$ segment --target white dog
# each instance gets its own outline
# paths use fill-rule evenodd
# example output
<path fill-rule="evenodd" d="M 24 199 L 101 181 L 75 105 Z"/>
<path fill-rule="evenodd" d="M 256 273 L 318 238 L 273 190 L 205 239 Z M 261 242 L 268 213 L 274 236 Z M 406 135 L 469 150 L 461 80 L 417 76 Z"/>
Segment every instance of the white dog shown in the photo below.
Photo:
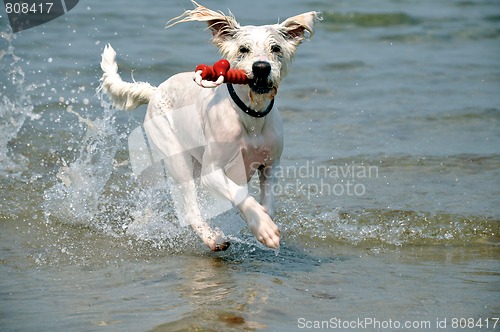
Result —
<path fill-rule="evenodd" d="M 207 246 L 215 251 L 228 249 L 229 243 L 225 241 L 221 232 L 211 228 L 201 215 L 197 200 L 194 178 L 199 177 L 202 185 L 214 193 L 225 198 L 238 208 L 258 241 L 271 248 L 280 248 L 280 230 L 273 221 L 273 185 L 276 180 L 275 175 L 283 148 L 283 137 L 282 122 L 278 111 L 272 107 L 281 79 L 287 74 L 297 46 L 314 32 L 314 24 L 321 19 L 319 12 L 309 12 L 289 18 L 279 24 L 259 26 L 240 26 L 234 17 L 210 10 L 193 1 L 195 8 L 172 20 L 174 24 L 190 21 L 202 21 L 207 23 L 214 43 L 233 68 L 244 70 L 251 81 L 246 85 L 228 85 L 211 84 L 215 89 L 206 89 L 200 86 L 208 86 L 198 76 L 193 83 L 193 73 L 181 73 L 173 76 L 157 87 L 142 82 L 126 83 L 120 78 L 115 60 L 116 54 L 109 44 L 103 52 L 101 66 L 104 71 L 101 88 L 112 100 L 115 107 L 129 110 L 149 102 L 144 128 L 150 140 L 163 154 L 168 171 L 182 191 L 182 214 Z M 261 204 L 249 194 L 246 184 L 258 170 L 261 192 Z"/>

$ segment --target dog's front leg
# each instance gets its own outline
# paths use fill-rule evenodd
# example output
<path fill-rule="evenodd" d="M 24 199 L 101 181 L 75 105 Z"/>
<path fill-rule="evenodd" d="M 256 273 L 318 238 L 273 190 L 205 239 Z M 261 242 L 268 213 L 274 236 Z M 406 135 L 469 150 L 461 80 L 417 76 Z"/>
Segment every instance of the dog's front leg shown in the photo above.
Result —
<path fill-rule="evenodd" d="M 211 169 L 209 172 L 205 169 L 202 176 L 202 184 L 212 192 L 229 200 L 240 210 L 250 229 L 258 241 L 271 248 L 278 248 L 280 243 L 280 233 L 279 229 L 268 214 L 265 208 L 255 200 L 255 198 L 248 194 L 248 187 L 238 185 L 227 176 L 223 168 Z"/>

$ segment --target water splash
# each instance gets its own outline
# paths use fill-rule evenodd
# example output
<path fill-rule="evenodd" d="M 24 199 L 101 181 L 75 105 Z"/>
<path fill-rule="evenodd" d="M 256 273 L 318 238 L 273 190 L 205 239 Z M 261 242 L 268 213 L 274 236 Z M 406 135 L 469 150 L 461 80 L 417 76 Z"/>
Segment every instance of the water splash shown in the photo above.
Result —
<path fill-rule="evenodd" d="M 1 167 L 0 172 L 5 173 L 15 173 L 19 172 L 25 168 L 25 161 L 23 157 L 19 155 L 9 155 L 9 143 L 14 139 L 25 122 L 26 118 L 37 119 L 39 116 L 33 113 L 33 107 L 30 96 L 31 87 L 25 85 L 25 74 L 21 66 L 22 59 L 15 54 L 12 42 L 15 37 L 14 33 L 0 32 L 0 82 L 2 82 L 0 96 L 0 163 Z"/>
<path fill-rule="evenodd" d="M 137 240 L 143 243 L 148 243 L 152 247 L 170 250 L 177 252 L 203 248 L 202 242 L 191 229 L 182 223 L 182 216 L 176 215 L 175 196 L 171 190 L 173 186 L 169 177 L 164 175 L 164 170 L 156 165 L 152 168 L 154 182 L 147 178 L 136 177 L 129 162 L 117 163 L 116 154 L 121 153 L 122 143 L 127 138 L 125 133 L 119 134 L 116 127 L 114 113 L 109 104 L 102 101 L 103 117 L 92 120 L 77 113 L 69 103 L 66 111 L 76 116 L 86 131 L 85 136 L 79 144 L 80 149 L 75 160 L 70 163 L 61 158 L 62 165 L 56 175 L 57 182 L 44 192 L 44 214 L 47 223 L 57 223 L 87 227 L 100 231 L 108 235 Z M 213 216 L 216 202 L 202 193 L 202 207 L 207 217 Z M 222 228 L 233 227 L 230 222 L 221 222 L 221 220 L 235 220 L 234 211 L 218 219 Z"/>
<path fill-rule="evenodd" d="M 113 171 L 113 160 L 119 145 L 120 136 L 117 134 L 114 124 L 113 110 L 107 105 L 103 105 L 104 111 L 104 117 L 93 120 L 81 116 L 72 109 L 70 104 L 66 110 L 76 115 L 81 123 L 86 126 L 86 133 L 82 143 L 79 155 L 75 161 L 69 165 L 65 163 L 57 173 L 58 183 L 44 192 L 44 208 L 46 220 L 51 221 L 55 219 L 69 223 L 91 226 L 98 212 L 102 192 Z"/>

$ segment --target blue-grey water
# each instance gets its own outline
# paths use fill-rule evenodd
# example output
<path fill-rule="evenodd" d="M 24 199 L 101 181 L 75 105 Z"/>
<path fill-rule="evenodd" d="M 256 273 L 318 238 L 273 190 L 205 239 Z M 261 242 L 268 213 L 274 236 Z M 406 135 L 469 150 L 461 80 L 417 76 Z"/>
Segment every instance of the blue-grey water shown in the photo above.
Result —
<path fill-rule="evenodd" d="M 335 329 L 429 330 L 463 328 L 470 330 L 500 330 L 500 282 L 500 3 L 495 0 L 445 1 L 418 0 L 302 1 L 202 1 L 205 6 L 228 13 L 228 7 L 242 24 L 268 24 L 312 9 L 324 12 L 313 38 L 299 47 L 290 75 L 282 82 L 276 103 L 284 120 L 286 147 L 282 158 L 283 170 L 277 188 L 277 223 L 282 231 L 282 246 L 279 255 L 257 244 L 235 211 L 230 211 L 211 220 L 231 237 L 233 244 L 226 253 L 210 254 L 189 228 L 179 227 L 168 192 L 141 187 L 135 178 L 129 158 L 128 139 L 144 118 L 145 105 L 133 112 L 113 111 L 97 91 L 100 75 L 100 54 L 108 42 L 117 50 L 122 78 L 158 84 L 177 72 L 193 70 L 198 63 L 214 63 L 219 57 L 203 24 L 187 23 L 164 29 L 167 21 L 193 6 L 188 0 L 108 1 L 85 0 L 59 19 L 13 35 L 4 10 L 0 8 L 0 331 L 113 331 L 254 330 L 287 331 L 319 327 Z"/>

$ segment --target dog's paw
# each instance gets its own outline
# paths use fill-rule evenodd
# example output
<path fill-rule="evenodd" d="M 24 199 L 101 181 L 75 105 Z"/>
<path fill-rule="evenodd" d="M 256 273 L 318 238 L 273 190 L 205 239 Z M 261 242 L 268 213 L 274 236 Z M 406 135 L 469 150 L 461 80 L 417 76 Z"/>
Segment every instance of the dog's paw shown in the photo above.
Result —
<path fill-rule="evenodd" d="M 210 249 L 215 252 L 220 251 L 225 251 L 229 248 L 230 244 L 230 242 L 226 242 L 228 241 L 219 244 L 215 244 L 215 246 Z"/>
<path fill-rule="evenodd" d="M 225 235 L 218 229 L 213 229 L 205 222 L 200 222 L 191 226 L 208 248 L 213 251 L 224 251 L 229 248 L 230 244 L 226 239 Z"/>
<path fill-rule="evenodd" d="M 239 206 L 250 229 L 258 241 L 270 248 L 277 249 L 280 245 L 280 232 L 278 227 L 272 220 L 263 207 L 252 197 L 247 197 Z"/>

